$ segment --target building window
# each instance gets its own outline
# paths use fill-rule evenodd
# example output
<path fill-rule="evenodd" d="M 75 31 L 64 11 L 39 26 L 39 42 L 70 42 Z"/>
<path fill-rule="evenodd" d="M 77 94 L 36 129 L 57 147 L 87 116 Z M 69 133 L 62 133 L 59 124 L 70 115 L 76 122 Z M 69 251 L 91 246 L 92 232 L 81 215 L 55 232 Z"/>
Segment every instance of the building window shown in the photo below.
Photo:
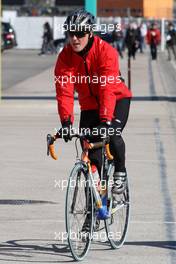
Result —
<path fill-rule="evenodd" d="M 75 1 L 71 0 L 63 0 L 65 1 L 61 0 L 55 0 L 55 5 L 59 5 L 62 6 L 60 5 L 64 6 L 68 5 L 75 6 L 80 6 L 78 5 L 83 6 L 84 6 L 84 0 L 73 0 Z"/>
<path fill-rule="evenodd" d="M 25 0 L 2 0 L 2 5 L 16 5 L 14 6 L 20 5 L 24 5 L 25 4 Z"/>

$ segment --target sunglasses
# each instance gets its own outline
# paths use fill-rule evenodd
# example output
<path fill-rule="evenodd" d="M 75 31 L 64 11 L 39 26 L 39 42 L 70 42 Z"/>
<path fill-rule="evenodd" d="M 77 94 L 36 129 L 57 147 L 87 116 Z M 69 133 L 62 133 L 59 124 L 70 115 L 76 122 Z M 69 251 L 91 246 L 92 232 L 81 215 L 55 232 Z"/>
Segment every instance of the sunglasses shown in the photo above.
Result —
<path fill-rule="evenodd" d="M 85 37 L 85 35 L 89 32 L 79 31 L 68 31 L 68 35 L 71 37 L 76 36 L 77 38 L 81 38 Z"/>

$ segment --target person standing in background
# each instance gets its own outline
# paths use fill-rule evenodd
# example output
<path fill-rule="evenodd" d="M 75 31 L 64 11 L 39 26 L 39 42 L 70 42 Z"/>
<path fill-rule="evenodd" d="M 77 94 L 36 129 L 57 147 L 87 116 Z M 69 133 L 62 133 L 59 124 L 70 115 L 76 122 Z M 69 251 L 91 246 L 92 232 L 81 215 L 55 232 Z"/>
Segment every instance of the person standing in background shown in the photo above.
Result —
<path fill-rule="evenodd" d="M 143 22 L 142 24 L 141 22 L 140 29 L 140 39 L 139 48 L 141 53 L 143 53 L 144 48 L 146 47 L 145 44 L 145 40 L 147 33 L 147 25 Z"/>
<path fill-rule="evenodd" d="M 122 48 L 123 40 L 123 34 L 122 30 L 114 30 L 112 33 L 112 39 L 114 48 L 116 48 L 119 53 L 120 57 L 123 58 Z"/>
<path fill-rule="evenodd" d="M 166 37 L 166 45 L 168 52 L 168 60 L 171 60 L 171 52 L 172 50 L 175 59 L 176 61 L 176 32 L 174 28 L 174 25 L 171 23 L 168 24 L 168 29 Z"/>
<path fill-rule="evenodd" d="M 152 23 L 150 28 L 147 33 L 147 42 L 150 46 L 152 60 L 156 60 L 157 58 L 157 47 L 160 43 L 161 37 L 160 31 L 157 27 L 156 23 Z"/>
<path fill-rule="evenodd" d="M 42 35 L 43 40 L 41 50 L 42 51 L 38 54 L 40 55 L 47 54 L 49 51 L 52 55 L 55 51 L 55 50 L 53 42 L 53 33 L 50 25 L 47 21 L 45 24 L 44 22 L 43 29 L 44 29 L 43 36 Z"/>
<path fill-rule="evenodd" d="M 125 40 L 125 44 L 128 50 L 128 57 L 133 57 L 134 60 L 135 58 L 136 52 L 139 46 L 139 37 L 137 28 L 137 24 L 135 23 L 131 23 L 129 26 L 129 27 L 126 32 Z"/>

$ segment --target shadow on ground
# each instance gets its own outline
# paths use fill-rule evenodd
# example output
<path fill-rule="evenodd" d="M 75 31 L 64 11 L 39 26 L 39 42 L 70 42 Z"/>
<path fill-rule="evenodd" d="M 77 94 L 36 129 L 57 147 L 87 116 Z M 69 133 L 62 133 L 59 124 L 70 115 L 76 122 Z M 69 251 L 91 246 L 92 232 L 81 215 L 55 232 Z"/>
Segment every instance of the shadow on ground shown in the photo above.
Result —
<path fill-rule="evenodd" d="M 63 241 L 57 241 L 34 239 L 26 239 L 24 240 L 13 240 L 5 242 L 0 244 L 0 263 L 2 260 L 4 264 L 7 260 L 7 262 L 26 263 L 65 263 L 74 261 L 70 253 L 70 250 L 67 242 L 63 243 Z M 135 246 L 154 247 L 173 250 L 176 250 L 176 241 L 138 241 L 136 242 L 127 242 L 123 245 L 127 246 Z M 109 250 L 111 249 L 108 242 L 93 241 L 92 244 L 91 251 L 96 251 Z"/>
<path fill-rule="evenodd" d="M 72 262 L 73 260 L 71 256 L 69 248 L 67 243 L 62 243 L 62 241 L 52 241 L 48 240 L 32 239 L 26 239 L 24 240 L 13 240 L 5 242 L 0 244 L 0 262 L 5 261 L 3 263 L 11 261 L 11 262 L 24 263 L 28 262 L 31 263 L 55 263 L 62 262 L 60 263 Z M 62 257 L 62 260 L 59 259 Z"/>

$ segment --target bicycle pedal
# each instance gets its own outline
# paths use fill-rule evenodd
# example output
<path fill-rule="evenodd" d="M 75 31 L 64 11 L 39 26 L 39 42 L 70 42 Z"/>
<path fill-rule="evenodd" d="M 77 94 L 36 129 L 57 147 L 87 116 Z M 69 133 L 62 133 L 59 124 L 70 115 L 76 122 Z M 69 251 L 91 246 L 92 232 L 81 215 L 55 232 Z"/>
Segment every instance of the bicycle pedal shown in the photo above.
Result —
<path fill-rule="evenodd" d="M 81 236 L 82 242 L 86 242 L 89 238 L 90 237 L 90 233 L 88 232 L 81 232 Z"/>
<path fill-rule="evenodd" d="M 99 231 L 100 225 L 100 220 L 98 219 L 96 219 L 94 226 L 94 232 Z"/>
<path fill-rule="evenodd" d="M 113 210 L 115 208 L 116 208 L 119 203 L 115 198 L 113 198 L 112 205 Z"/>

